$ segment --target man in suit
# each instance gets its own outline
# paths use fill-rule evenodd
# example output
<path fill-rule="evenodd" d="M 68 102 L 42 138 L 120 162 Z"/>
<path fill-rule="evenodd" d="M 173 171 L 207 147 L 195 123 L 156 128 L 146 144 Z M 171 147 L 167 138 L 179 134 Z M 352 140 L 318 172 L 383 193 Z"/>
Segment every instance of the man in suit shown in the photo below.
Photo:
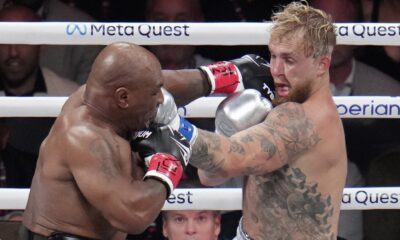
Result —
<path fill-rule="evenodd" d="M 45 95 L 56 96 L 67 96 L 78 88 L 78 84 L 68 79 L 62 78 L 52 71 L 46 68 L 40 66 L 39 61 L 40 45 L 26 45 L 2 44 L 0 47 L 0 96 L 41 96 Z M 31 180 L 35 169 L 37 156 L 40 144 L 48 132 L 54 120 L 51 118 L 6 118 L 3 122 L 3 128 L 7 128 L 7 142 L 3 137 L 3 144 L 2 155 L 6 171 L 6 183 L 7 187 L 30 187 Z M 0 21 L 14 21 L 19 22 L 40 21 L 40 17 L 31 9 L 25 6 L 19 5 L 14 5 L 0 9 Z"/>
<path fill-rule="evenodd" d="M 41 66 L 48 68 L 55 72 L 59 76 L 70 79 L 81 85 L 85 83 L 89 73 L 92 64 L 95 58 L 103 46 L 89 45 L 43 45 L 40 50 L 40 62 Z M 21 4 L 26 6 L 37 12 L 43 21 L 56 22 L 63 22 L 67 21 L 72 22 L 92 22 L 96 21 L 92 17 L 76 8 L 71 7 L 59 0 L 0 0 L 0 8 L 14 4 Z"/>

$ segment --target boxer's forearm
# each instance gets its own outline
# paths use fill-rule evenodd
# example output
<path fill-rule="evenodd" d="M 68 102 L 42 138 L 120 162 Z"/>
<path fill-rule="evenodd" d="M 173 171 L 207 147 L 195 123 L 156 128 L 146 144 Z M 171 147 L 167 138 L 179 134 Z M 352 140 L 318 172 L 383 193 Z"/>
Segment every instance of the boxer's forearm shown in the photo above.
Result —
<path fill-rule="evenodd" d="M 186 70 L 163 70 L 162 72 L 164 79 L 164 85 L 167 90 L 173 95 L 176 102 L 178 106 L 183 106 L 200 97 L 207 96 L 210 92 L 210 87 L 209 83 L 203 75 L 201 71 L 197 69 L 190 69 Z"/>
<path fill-rule="evenodd" d="M 224 178 L 230 177 L 228 173 L 225 168 L 228 165 L 227 162 L 230 156 L 222 150 L 223 146 L 221 142 L 222 138 L 226 137 L 219 135 L 206 131 L 199 129 L 199 133 L 197 138 L 192 147 L 192 154 L 189 162 L 196 167 L 205 171 L 208 178 L 213 178 L 211 177 L 218 176 Z"/>

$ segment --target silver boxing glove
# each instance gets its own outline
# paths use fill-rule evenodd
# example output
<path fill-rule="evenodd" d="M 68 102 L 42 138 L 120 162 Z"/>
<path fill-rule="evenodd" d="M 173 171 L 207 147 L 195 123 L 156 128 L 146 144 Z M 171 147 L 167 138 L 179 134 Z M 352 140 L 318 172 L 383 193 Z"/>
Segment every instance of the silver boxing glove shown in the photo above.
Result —
<path fill-rule="evenodd" d="M 179 118 L 176 104 L 173 97 L 165 88 L 161 88 L 163 95 L 164 100 L 162 104 L 158 107 L 157 114 L 154 120 L 155 123 L 158 123 L 164 125 L 170 125 L 173 129 L 177 129 L 179 125 Z"/>
<path fill-rule="evenodd" d="M 163 125 L 168 125 L 172 127 L 172 129 L 179 131 L 190 143 L 192 145 L 196 139 L 198 134 L 197 127 L 192 124 L 178 114 L 177 107 L 173 97 L 165 88 L 161 88 L 163 94 L 164 100 L 162 104 L 158 107 L 157 114 L 153 122 Z"/>
<path fill-rule="evenodd" d="M 235 93 L 229 96 L 221 102 L 217 108 L 215 120 L 216 133 L 224 135 L 229 137 L 237 132 L 245 129 L 255 125 L 263 121 L 266 117 L 269 112 L 273 107 L 271 102 L 262 96 L 257 90 L 251 89 L 247 89 L 243 91 Z"/>

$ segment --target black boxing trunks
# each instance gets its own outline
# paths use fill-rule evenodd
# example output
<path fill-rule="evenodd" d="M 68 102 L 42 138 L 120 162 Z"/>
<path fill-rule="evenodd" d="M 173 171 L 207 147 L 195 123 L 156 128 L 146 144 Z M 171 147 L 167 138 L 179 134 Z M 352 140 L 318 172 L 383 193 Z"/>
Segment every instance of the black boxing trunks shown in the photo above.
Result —
<path fill-rule="evenodd" d="M 22 226 L 20 230 L 20 240 L 91 240 L 91 239 L 84 237 L 79 236 L 66 233 L 58 232 L 54 232 L 49 236 L 48 237 L 40 235 L 31 231 L 24 226 Z"/>

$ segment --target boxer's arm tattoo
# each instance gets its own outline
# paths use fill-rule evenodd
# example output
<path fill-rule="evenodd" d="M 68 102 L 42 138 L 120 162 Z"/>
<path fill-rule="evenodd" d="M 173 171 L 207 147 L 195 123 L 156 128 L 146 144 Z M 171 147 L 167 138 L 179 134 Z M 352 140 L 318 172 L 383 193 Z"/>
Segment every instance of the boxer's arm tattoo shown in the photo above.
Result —
<path fill-rule="evenodd" d="M 120 151 L 114 150 L 111 144 L 103 139 L 95 139 L 90 143 L 89 148 L 89 150 L 91 154 L 92 155 L 97 159 L 99 160 L 99 167 L 101 172 L 108 178 L 112 178 L 116 176 L 118 172 L 118 165 L 116 161 L 115 154 Z"/>
<path fill-rule="evenodd" d="M 230 147 L 228 153 L 231 153 L 244 154 L 245 152 L 244 146 L 239 143 L 236 141 L 232 141 L 232 144 L 231 142 Z"/>
<path fill-rule="evenodd" d="M 256 136 L 260 143 L 261 150 L 266 154 L 267 158 L 267 159 L 271 159 L 275 155 L 277 151 L 277 147 L 274 139 L 271 139 L 272 134 L 268 135 L 258 134 Z"/>
<path fill-rule="evenodd" d="M 245 169 L 242 170 L 242 174 L 246 175 L 251 174 L 260 174 L 260 172 L 271 171 L 276 169 L 265 169 L 265 161 L 278 161 L 271 166 L 282 166 L 306 151 L 314 147 L 321 140 L 314 127 L 313 123 L 306 115 L 303 108 L 300 104 L 292 103 L 286 103 L 272 111 L 266 121 L 257 128 L 242 134 L 239 139 L 231 139 L 222 149 L 221 145 L 222 137 L 213 133 L 201 131 L 194 147 L 191 162 L 195 166 L 209 172 L 211 174 L 227 174 L 222 167 L 229 159 L 230 154 L 235 154 L 236 159 L 239 155 L 243 155 L 243 159 L 251 155 L 255 152 L 265 155 L 263 161 L 253 159 L 249 159 L 246 163 Z"/>
<path fill-rule="evenodd" d="M 192 153 L 190 160 L 191 164 L 205 171 L 206 176 L 211 178 L 214 176 L 223 176 L 221 177 L 227 176 L 227 173 L 223 170 L 222 166 L 226 160 L 225 158 L 215 158 L 215 152 L 221 152 L 222 150 L 220 136 L 209 132 L 200 130 L 199 132 L 199 136 L 196 141 L 195 145 L 193 146 Z M 232 145 L 230 149 L 240 149 L 240 147 L 232 147 Z M 234 151 L 239 151 L 237 150 L 231 150 Z"/>

